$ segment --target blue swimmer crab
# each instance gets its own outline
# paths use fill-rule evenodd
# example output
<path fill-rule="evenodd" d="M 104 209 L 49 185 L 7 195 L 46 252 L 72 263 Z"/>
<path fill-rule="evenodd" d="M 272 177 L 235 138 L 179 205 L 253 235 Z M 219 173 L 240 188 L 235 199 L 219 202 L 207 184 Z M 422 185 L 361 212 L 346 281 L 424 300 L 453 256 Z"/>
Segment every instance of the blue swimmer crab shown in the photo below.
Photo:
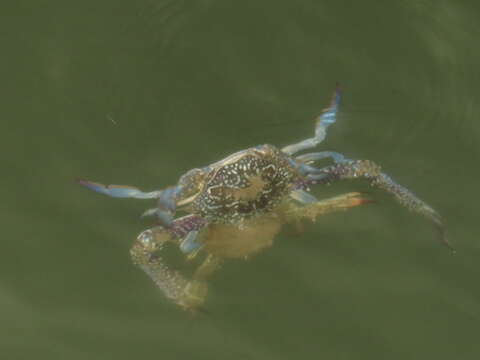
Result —
<path fill-rule="evenodd" d="M 270 246 L 283 224 L 297 222 L 305 218 L 313 221 L 320 215 L 350 208 L 370 202 L 359 193 L 353 192 L 320 201 L 308 192 L 312 185 L 328 184 L 345 179 L 364 179 L 372 185 L 389 193 L 403 206 L 431 220 L 436 227 L 443 242 L 448 245 L 441 217 L 435 210 L 380 170 L 380 166 L 369 160 L 352 160 L 337 152 L 327 151 L 296 154 L 316 146 L 324 140 L 328 127 L 335 122 L 340 100 L 340 91 L 337 87 L 330 105 L 317 117 L 314 137 L 280 148 L 270 145 L 261 145 L 237 152 L 211 165 L 190 170 L 181 177 L 176 185 L 158 191 L 144 192 L 132 186 L 111 185 L 107 186 L 81 179 L 81 184 L 92 190 L 109 196 L 123 198 L 157 199 L 157 206 L 145 212 L 146 215 L 155 215 L 159 221 L 157 225 L 140 233 L 131 250 L 132 261 L 147 273 L 169 299 L 183 308 L 190 310 L 198 309 L 205 301 L 207 293 L 207 280 L 226 258 L 247 258 Z M 169 244 L 177 245 L 187 259 L 196 258 L 199 254 L 203 254 L 201 262 L 192 276 L 188 277 L 166 265 L 163 249 Z M 314 166 L 315 162 L 330 158 L 333 164 L 322 167 Z M 187 212 L 185 216 L 173 218 L 177 210 Z"/>

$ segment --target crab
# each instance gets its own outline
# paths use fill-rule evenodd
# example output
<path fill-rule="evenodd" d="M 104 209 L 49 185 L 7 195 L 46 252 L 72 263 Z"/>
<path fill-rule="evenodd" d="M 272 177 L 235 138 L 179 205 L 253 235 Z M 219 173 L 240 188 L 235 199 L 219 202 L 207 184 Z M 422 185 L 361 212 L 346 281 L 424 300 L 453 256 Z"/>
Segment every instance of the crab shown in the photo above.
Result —
<path fill-rule="evenodd" d="M 157 217 L 156 225 L 138 234 L 130 252 L 133 260 L 156 284 L 169 299 L 184 309 L 194 311 L 201 308 L 206 300 L 209 278 L 219 268 L 225 259 L 246 259 L 270 246 L 284 224 L 297 223 L 304 219 L 314 220 L 321 215 L 351 208 L 371 202 L 360 193 L 352 192 L 320 201 L 308 191 L 315 185 L 324 185 L 347 179 L 363 179 L 375 187 L 390 193 L 404 207 L 429 219 L 435 226 L 443 243 L 450 247 L 441 217 L 434 209 L 382 171 L 380 166 L 370 160 L 352 160 L 337 152 L 329 151 L 299 153 L 315 147 L 324 140 L 329 126 L 335 122 L 342 93 L 337 86 L 330 104 L 316 119 L 314 137 L 280 148 L 266 144 L 242 150 L 208 166 L 193 169 L 182 175 L 176 185 L 160 190 L 145 192 L 131 186 L 113 185 L 104 185 L 86 180 L 78 181 L 84 186 L 99 193 L 120 198 L 157 199 L 157 206 L 143 214 Z M 188 260 L 196 259 L 199 263 L 192 275 L 188 276 L 168 265 L 164 248 L 176 245 Z M 322 167 L 314 166 L 318 161 L 330 159 L 331 164 Z M 183 211 L 186 215 L 174 218 L 177 211 Z"/>

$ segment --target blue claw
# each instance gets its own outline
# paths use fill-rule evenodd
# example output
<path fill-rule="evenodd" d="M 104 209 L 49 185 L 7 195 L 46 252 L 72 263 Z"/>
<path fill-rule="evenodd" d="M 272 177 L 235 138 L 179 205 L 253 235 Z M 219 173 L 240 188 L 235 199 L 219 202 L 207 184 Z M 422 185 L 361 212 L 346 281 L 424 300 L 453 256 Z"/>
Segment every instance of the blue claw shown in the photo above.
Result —
<path fill-rule="evenodd" d="M 162 192 L 158 191 L 154 191 L 146 193 L 136 188 L 131 186 L 119 185 L 110 185 L 106 186 L 102 184 L 93 182 L 86 180 L 77 180 L 80 184 L 96 192 L 109 196 L 119 198 L 130 198 L 145 199 L 158 198 Z"/>

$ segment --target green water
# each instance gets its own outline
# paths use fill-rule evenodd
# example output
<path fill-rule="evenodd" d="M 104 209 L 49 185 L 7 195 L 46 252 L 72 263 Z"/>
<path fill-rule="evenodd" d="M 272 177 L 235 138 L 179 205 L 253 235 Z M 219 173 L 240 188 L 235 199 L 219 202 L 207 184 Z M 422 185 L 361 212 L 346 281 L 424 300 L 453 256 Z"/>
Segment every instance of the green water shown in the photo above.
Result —
<path fill-rule="evenodd" d="M 479 359 L 480 312 L 478 202 L 479 111 L 480 9 L 467 1 L 225 1 L 125 1 L 81 2 L 29 0 L 2 4 L 2 86 L 0 131 L 2 152 L 2 257 L 0 263 L 0 354 L 2 359 L 380 359 Z M 138 217 L 153 202 L 112 199 L 85 190 L 73 182 L 77 177 L 154 189 L 173 184 L 185 170 L 211 163 L 237 150 L 264 143 L 285 145 L 312 135 L 314 116 L 326 105 L 337 80 L 345 89 L 341 114 L 320 148 L 342 152 L 352 158 L 371 159 L 383 165 L 384 170 L 444 214 L 456 256 L 437 243 L 430 225 L 363 183 L 350 182 L 313 190 L 320 198 L 360 189 L 378 201 L 375 205 L 323 217 L 300 233 L 287 229 L 277 239 L 274 247 L 251 260 L 228 262 L 212 281 L 206 314 L 193 317 L 170 304 L 139 269 L 131 264 L 128 251 L 135 236 L 150 225 Z"/>

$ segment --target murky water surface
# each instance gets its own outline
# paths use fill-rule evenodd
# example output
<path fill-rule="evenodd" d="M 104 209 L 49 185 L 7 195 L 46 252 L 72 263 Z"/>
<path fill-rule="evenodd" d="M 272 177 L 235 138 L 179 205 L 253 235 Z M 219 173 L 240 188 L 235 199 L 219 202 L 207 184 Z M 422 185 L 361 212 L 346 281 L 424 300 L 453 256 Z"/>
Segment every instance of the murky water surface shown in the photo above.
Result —
<path fill-rule="evenodd" d="M 197 359 L 477 359 L 480 355 L 480 312 L 478 204 L 479 112 L 479 9 L 460 1 L 213 1 L 96 1 L 92 2 L 24 1 L 3 5 L 2 108 L 2 259 L 0 263 L 0 353 L 7 359 L 130 359 L 134 358 Z M 320 198 L 351 191 L 368 191 L 377 204 L 324 217 L 300 233 L 288 229 L 278 237 L 274 247 L 247 262 L 236 261 L 226 264 L 212 281 L 207 313 L 193 317 L 169 304 L 143 273 L 131 264 L 128 251 L 135 235 L 150 225 L 138 217 L 152 202 L 112 199 L 89 192 L 74 183 L 76 176 L 107 183 L 134 184 L 144 189 L 161 188 L 174 183 L 185 170 L 211 163 L 237 150 L 263 143 L 285 145 L 311 135 L 314 116 L 326 105 L 337 80 L 345 89 L 341 114 L 320 148 L 339 151 L 350 157 L 376 160 L 391 175 L 444 214 L 456 256 L 437 243 L 430 225 L 359 181 L 313 189 Z"/>

